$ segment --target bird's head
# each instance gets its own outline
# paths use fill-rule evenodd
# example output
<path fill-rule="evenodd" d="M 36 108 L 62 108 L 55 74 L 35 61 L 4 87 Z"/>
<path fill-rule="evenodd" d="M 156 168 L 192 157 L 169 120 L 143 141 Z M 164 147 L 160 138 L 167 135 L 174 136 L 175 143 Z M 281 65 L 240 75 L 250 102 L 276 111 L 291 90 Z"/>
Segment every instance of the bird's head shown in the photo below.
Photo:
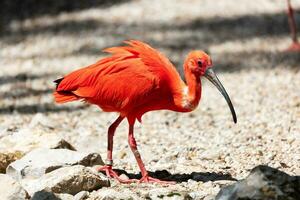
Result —
<path fill-rule="evenodd" d="M 225 98 L 230 109 L 232 114 L 233 120 L 236 124 L 237 120 L 237 119 L 235 111 L 231 101 L 225 89 L 212 68 L 212 61 L 209 55 L 207 54 L 203 51 L 193 51 L 188 54 L 188 55 L 186 59 L 185 66 L 185 71 L 188 71 L 195 75 L 195 77 L 200 78 L 204 76 L 205 77 L 211 82 L 214 84 L 224 97 Z"/>
<path fill-rule="evenodd" d="M 207 68 L 211 67 L 212 65 L 212 61 L 209 55 L 204 52 L 205 51 L 201 51 L 197 50 L 199 51 L 193 51 L 188 54 L 186 61 L 186 66 L 185 66 L 189 71 L 197 76 L 204 76 Z"/>

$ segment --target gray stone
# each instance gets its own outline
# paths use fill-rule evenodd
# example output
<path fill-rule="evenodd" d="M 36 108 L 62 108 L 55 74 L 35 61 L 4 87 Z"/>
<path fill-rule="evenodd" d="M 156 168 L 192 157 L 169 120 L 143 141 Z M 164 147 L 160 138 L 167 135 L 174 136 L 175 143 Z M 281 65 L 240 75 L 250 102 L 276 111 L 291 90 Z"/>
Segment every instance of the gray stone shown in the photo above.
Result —
<path fill-rule="evenodd" d="M 109 180 L 103 175 L 95 170 L 91 168 L 85 167 L 80 165 L 73 166 L 63 167 L 46 174 L 41 177 L 37 179 L 31 180 L 25 180 L 27 179 L 22 180 L 22 185 L 28 192 L 31 195 L 35 194 L 36 192 L 45 190 L 48 188 L 50 192 L 57 193 L 65 193 L 69 194 L 74 195 L 82 191 L 90 191 L 98 189 L 102 187 L 106 187 L 110 186 Z"/>
<path fill-rule="evenodd" d="M 9 176 L 4 174 L 0 174 L 0 191 L 1 199 L 10 200 L 23 200 L 27 198 L 28 197 L 27 192 L 23 189 L 21 185 L 12 178 Z"/>
<path fill-rule="evenodd" d="M 25 178 L 38 178 L 47 173 L 64 166 L 68 166 L 80 164 L 85 166 L 102 165 L 104 164 L 102 160 L 100 155 L 96 153 L 82 153 L 73 151 L 66 149 L 51 149 L 39 148 L 32 151 L 27 154 L 22 158 L 10 164 L 6 169 L 6 173 L 18 180 Z"/>
<path fill-rule="evenodd" d="M 283 172 L 273 168 L 266 166 L 260 166 L 254 167 L 250 174 L 247 178 L 227 187 L 223 188 L 217 195 L 216 200 L 245 200 L 243 199 L 252 200 L 283 200 L 300 200 L 300 176 L 291 176 Z"/>
<path fill-rule="evenodd" d="M 45 188 L 47 189 L 44 189 L 40 191 L 36 192 L 32 195 L 31 200 L 74 200 L 74 197 L 72 195 L 63 193 L 59 194 L 53 193 L 49 188 Z"/>
<path fill-rule="evenodd" d="M 46 189 L 39 191 L 38 191 L 33 194 L 32 193 L 31 200 L 61 200 L 57 195 L 53 193 L 50 189 L 46 188 Z"/>

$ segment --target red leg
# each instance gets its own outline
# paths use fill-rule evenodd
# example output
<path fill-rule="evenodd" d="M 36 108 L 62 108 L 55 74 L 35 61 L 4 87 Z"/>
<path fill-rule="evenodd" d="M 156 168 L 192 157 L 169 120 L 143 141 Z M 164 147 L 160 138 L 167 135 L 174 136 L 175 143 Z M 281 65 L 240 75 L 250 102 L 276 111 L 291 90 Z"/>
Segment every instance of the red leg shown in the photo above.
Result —
<path fill-rule="evenodd" d="M 129 129 L 128 142 L 133 153 L 135 157 L 141 172 L 142 176 L 142 177 L 139 182 L 141 183 L 144 182 L 148 183 L 152 182 L 154 183 L 171 184 L 175 184 L 175 182 L 166 181 L 162 181 L 158 179 L 150 177 L 148 174 L 148 173 L 145 168 L 144 164 L 141 158 L 139 151 L 138 152 L 136 141 L 134 137 L 134 124 L 135 120 L 128 120 L 129 122 Z"/>
<path fill-rule="evenodd" d="M 290 46 L 287 50 L 288 51 L 300 51 L 300 43 L 298 42 L 297 35 L 297 29 L 294 14 L 293 8 L 292 8 L 290 0 L 287 0 L 288 8 L 288 20 L 291 33 L 292 40 L 292 44 Z"/>
<path fill-rule="evenodd" d="M 119 116 L 110 126 L 108 130 L 108 135 L 107 154 L 107 158 L 105 166 L 98 168 L 98 171 L 104 171 L 108 177 L 114 178 L 120 182 L 125 183 L 133 182 L 130 180 L 124 180 L 120 179 L 118 175 L 112 168 L 113 162 L 112 158 L 113 144 L 113 139 L 116 128 L 117 128 L 124 118 L 125 117 Z"/>

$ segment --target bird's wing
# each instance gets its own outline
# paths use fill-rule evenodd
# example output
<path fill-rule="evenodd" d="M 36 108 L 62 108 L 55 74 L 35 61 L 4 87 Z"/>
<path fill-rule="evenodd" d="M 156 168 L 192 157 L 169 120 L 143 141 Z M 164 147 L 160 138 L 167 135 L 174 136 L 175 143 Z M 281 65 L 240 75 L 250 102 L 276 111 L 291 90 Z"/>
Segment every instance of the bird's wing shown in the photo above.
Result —
<path fill-rule="evenodd" d="M 158 74 L 166 76 L 166 75 L 170 78 L 175 78 L 172 76 L 176 76 L 176 79 L 180 77 L 177 71 L 173 65 L 169 60 L 168 58 L 164 56 L 164 55 L 147 44 L 137 40 L 130 40 L 124 42 L 130 46 L 125 46 L 115 47 L 104 49 L 104 53 L 105 52 L 111 53 L 114 56 L 120 57 L 125 55 L 129 55 L 133 57 L 141 59 L 144 68 L 145 67 L 149 69 L 147 70 L 154 72 L 154 74 Z"/>
<path fill-rule="evenodd" d="M 134 40 L 125 42 L 130 46 L 114 47 L 103 50 L 112 54 L 111 56 L 103 59 L 92 65 L 73 72 L 63 78 L 58 84 L 55 96 L 59 103 L 59 94 L 64 95 L 62 103 L 67 101 L 65 96 L 67 95 L 74 94 L 74 97 L 70 96 L 70 101 L 84 98 L 97 99 L 106 105 L 118 105 L 125 108 L 128 104 L 136 102 L 141 102 L 141 98 L 147 96 L 150 91 L 157 87 L 166 87 L 174 75 L 176 80 L 180 77 L 178 73 L 169 60 L 160 53 L 146 44 L 139 41 L 132 41 Z M 74 98 L 75 95 L 78 99 Z"/>

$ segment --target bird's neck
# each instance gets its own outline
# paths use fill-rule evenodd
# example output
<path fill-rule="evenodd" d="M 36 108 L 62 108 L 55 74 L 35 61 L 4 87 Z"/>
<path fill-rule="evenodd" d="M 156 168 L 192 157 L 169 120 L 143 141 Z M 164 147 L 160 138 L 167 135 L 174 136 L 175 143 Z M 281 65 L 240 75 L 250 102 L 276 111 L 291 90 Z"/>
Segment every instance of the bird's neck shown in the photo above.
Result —
<path fill-rule="evenodd" d="M 184 111 L 190 111 L 194 110 L 197 106 L 199 102 L 201 95 L 201 80 L 199 76 L 197 76 L 190 71 L 189 70 L 185 70 L 185 76 L 186 84 L 183 85 L 181 96 L 181 106 Z"/>

